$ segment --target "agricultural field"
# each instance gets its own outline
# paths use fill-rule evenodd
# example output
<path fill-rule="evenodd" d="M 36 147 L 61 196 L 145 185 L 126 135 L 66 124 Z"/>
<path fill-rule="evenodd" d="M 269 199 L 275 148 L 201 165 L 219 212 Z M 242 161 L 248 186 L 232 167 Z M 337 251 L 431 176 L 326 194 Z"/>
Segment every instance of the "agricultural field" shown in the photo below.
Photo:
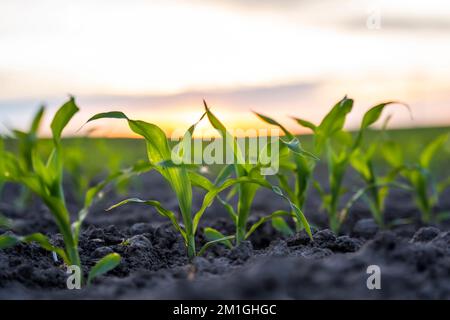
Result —
<path fill-rule="evenodd" d="M 277 152 L 279 171 L 273 175 L 261 175 L 264 163 L 235 163 L 223 165 L 193 165 L 183 160 L 188 148 L 182 143 L 175 153 L 180 163 L 174 161 L 174 147 L 157 124 L 129 119 L 126 114 L 118 111 L 94 115 L 81 131 L 87 132 L 91 124 L 100 119 L 127 122 L 131 131 L 143 139 L 116 139 L 81 137 L 62 138 L 63 130 L 79 109 L 72 97 L 52 118 L 52 138 L 40 138 L 38 134 L 45 109 L 38 110 L 28 132 L 14 131 L 0 141 L 0 299 L 131 299 L 450 299 L 450 149 L 449 128 L 389 129 L 389 119 L 383 109 L 392 103 L 379 104 L 367 111 L 358 130 L 347 132 L 344 127 L 347 116 L 352 110 L 353 100 L 345 98 L 335 104 L 321 123 L 314 124 L 302 119 L 296 119 L 299 125 L 312 131 L 307 135 L 295 136 L 274 119 L 261 114 L 256 114 L 261 120 L 283 131 Z M 199 121 L 208 122 L 234 149 L 234 160 L 240 160 L 242 150 L 214 112 L 214 107 L 204 102 L 204 109 L 199 108 Z M 381 290 L 369 290 L 367 280 L 371 265 L 382 269 Z M 77 290 L 69 285 L 70 267 L 81 268 L 81 278 L 71 283 Z M 186 132 L 182 142 L 187 142 L 197 127 L 195 123 Z M 276 151 L 268 145 L 271 155 Z"/>

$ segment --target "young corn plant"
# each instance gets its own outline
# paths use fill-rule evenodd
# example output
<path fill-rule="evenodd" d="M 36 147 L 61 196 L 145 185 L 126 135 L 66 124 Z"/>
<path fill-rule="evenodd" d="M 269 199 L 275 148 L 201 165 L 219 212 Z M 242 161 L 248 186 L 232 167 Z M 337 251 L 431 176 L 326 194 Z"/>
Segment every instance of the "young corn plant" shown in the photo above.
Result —
<path fill-rule="evenodd" d="M 247 178 L 237 179 L 229 179 L 225 180 L 219 185 L 214 185 L 206 178 L 195 172 L 189 164 L 181 163 L 188 151 L 186 146 L 191 139 L 196 126 L 198 122 L 189 128 L 183 138 L 177 150 L 172 151 L 169 144 L 169 141 L 165 134 L 157 125 L 139 120 L 133 120 L 127 117 L 124 113 L 117 111 L 101 113 L 94 116 L 87 121 L 90 122 L 100 119 L 122 119 L 127 121 L 131 130 L 145 139 L 149 164 L 151 168 L 159 173 L 167 182 L 174 193 L 178 201 L 179 211 L 181 215 L 181 221 L 178 220 L 176 213 L 164 207 L 159 201 L 153 200 L 143 200 L 136 198 L 131 198 L 124 200 L 108 209 L 108 211 L 123 205 L 130 203 L 139 203 L 151 206 L 162 216 L 168 218 L 177 232 L 182 236 L 186 249 L 188 258 L 191 259 L 198 255 L 203 253 L 212 243 L 208 244 L 205 248 L 197 252 L 195 238 L 199 223 L 205 211 L 212 203 L 217 195 L 221 192 L 237 184 L 247 182 L 251 180 Z M 207 190 L 201 208 L 194 214 L 192 209 L 193 191 L 193 187 L 199 187 Z M 200 118 L 199 122 L 203 119 L 204 115 Z M 256 183 L 260 182 L 255 180 Z"/>
<path fill-rule="evenodd" d="M 401 176 L 406 180 L 413 193 L 415 201 L 421 213 L 421 218 L 422 222 L 427 224 L 447 218 L 450 214 L 443 212 L 434 214 L 439 201 L 440 196 L 450 185 L 450 177 L 439 182 L 432 170 L 432 163 L 436 155 L 445 152 L 444 149 L 449 140 L 450 134 L 443 134 L 436 138 L 427 145 L 419 155 L 419 160 L 415 163 L 411 164 L 406 162 L 401 145 L 392 140 L 384 143 L 382 149 L 384 157 L 387 161 L 394 169 L 399 171 Z"/>
<path fill-rule="evenodd" d="M 24 131 L 16 129 L 11 130 L 13 137 L 17 142 L 18 154 L 19 157 L 24 160 L 24 164 L 27 170 L 31 171 L 33 168 L 32 157 L 34 152 L 37 152 L 38 138 L 38 132 L 42 124 L 42 120 L 45 113 L 45 107 L 41 106 L 36 113 L 33 118 L 32 122 L 28 131 Z M 18 208 L 24 208 L 31 200 L 31 194 L 28 188 L 21 188 L 20 194 L 18 198 L 15 202 Z"/>
<path fill-rule="evenodd" d="M 391 187 L 396 183 L 394 183 L 399 173 L 399 170 L 392 170 L 383 176 L 378 174 L 375 170 L 373 158 L 378 149 L 376 145 L 372 145 L 369 149 L 364 151 L 358 150 L 354 152 L 351 158 L 351 164 L 353 168 L 360 176 L 366 186 L 358 191 L 353 198 L 353 202 L 350 205 L 361 197 L 365 199 L 376 223 L 382 228 L 386 227 L 384 219 L 385 203 Z"/>
<path fill-rule="evenodd" d="M 350 162 L 353 168 L 360 176 L 366 186 L 354 195 L 355 202 L 361 195 L 366 202 L 376 223 L 382 228 L 386 227 L 384 219 L 385 203 L 391 187 L 396 186 L 403 187 L 395 181 L 400 172 L 401 168 L 394 168 L 393 170 L 389 170 L 384 176 L 376 172 L 374 157 L 381 151 L 381 147 L 385 139 L 387 124 L 391 117 L 388 117 L 381 131 L 374 142 L 372 143 L 366 148 L 361 147 L 353 152 Z"/>
<path fill-rule="evenodd" d="M 239 179 L 243 179 L 247 178 L 257 183 L 240 183 L 234 189 L 237 193 L 238 200 L 236 209 L 219 196 L 219 200 L 225 207 L 236 227 L 235 235 L 227 238 L 235 240 L 235 245 L 239 245 L 242 241 L 248 239 L 251 234 L 259 227 L 266 222 L 272 221 L 273 225 L 279 230 L 287 230 L 287 226 L 282 218 L 286 216 L 294 218 L 297 223 L 299 230 L 304 229 L 312 239 L 312 233 L 308 221 L 298 205 L 291 201 L 290 197 L 285 195 L 280 187 L 271 185 L 264 177 L 261 173 L 261 161 L 256 166 L 245 161 L 242 150 L 236 138 L 231 135 L 220 121 L 211 111 L 204 101 L 206 113 L 210 123 L 220 134 L 228 149 L 232 151 L 234 158 L 234 164 L 226 165 L 217 178 L 216 185 L 233 174 Z M 252 204 L 257 191 L 262 187 L 273 191 L 278 195 L 285 199 L 289 204 L 291 208 L 291 212 L 279 210 L 267 216 L 260 218 L 258 222 L 248 228 L 248 221 L 251 211 Z M 218 240 L 225 237 L 220 232 L 208 227 L 205 231 L 207 238 Z M 284 144 L 304 155 L 308 153 L 299 146 L 298 140 L 292 139 Z M 262 158 L 268 152 L 274 152 L 277 159 L 280 155 L 280 151 L 272 148 L 270 143 L 260 152 Z M 223 243 L 228 246 L 232 244 L 228 241 Z"/>
<path fill-rule="evenodd" d="M 319 159 L 311 153 L 303 149 L 299 139 L 281 124 L 275 120 L 265 115 L 254 112 L 261 120 L 271 125 L 276 126 L 281 129 L 285 136 L 285 139 L 279 139 L 282 143 L 280 155 L 280 172 L 276 174 L 281 188 L 292 203 L 301 210 L 304 210 L 304 206 L 309 188 L 310 187 L 316 163 Z M 274 227 L 282 233 L 292 234 L 291 229 L 280 220 L 283 218 L 276 218 L 273 222 Z M 292 211 L 296 230 L 297 232 L 303 229 L 303 224 Z M 294 180 L 294 189 L 290 186 L 289 181 L 291 172 L 293 172 Z"/>
<path fill-rule="evenodd" d="M 345 193 L 343 182 L 346 172 L 350 165 L 351 160 L 354 154 L 360 152 L 365 132 L 369 127 L 379 120 L 385 107 L 396 102 L 390 102 L 382 103 L 374 107 L 367 111 L 363 118 L 359 129 L 354 137 L 343 129 L 345 124 L 346 118 L 353 108 L 353 100 L 346 97 L 339 101 L 325 117 L 319 125 L 315 125 L 308 121 L 302 119 L 294 118 L 301 126 L 312 129 L 314 137 L 315 152 L 320 155 L 324 155 L 327 160 L 328 170 L 328 179 L 329 191 L 326 191 L 319 183 L 315 182 L 314 185 L 318 190 L 323 202 L 323 206 L 328 216 L 330 228 L 338 234 L 342 224 L 346 218 L 350 207 L 364 194 L 366 190 L 361 190 L 355 193 L 354 195 L 344 207 L 340 209 L 341 198 Z"/>
<path fill-rule="evenodd" d="M 42 160 L 35 149 L 31 149 L 31 154 L 26 153 L 17 155 L 4 149 L 0 150 L 0 177 L 6 181 L 18 183 L 26 187 L 38 196 L 48 208 L 52 215 L 59 230 L 63 237 L 64 248 L 54 246 L 48 237 L 40 233 L 36 233 L 25 236 L 18 236 L 11 234 L 0 235 L 0 248 L 6 248 L 21 242 L 29 243 L 36 242 L 44 249 L 55 253 L 69 266 L 76 266 L 82 269 L 78 248 L 79 236 L 82 223 L 86 217 L 89 209 L 98 193 L 112 178 L 103 182 L 87 191 L 84 207 L 79 213 L 78 218 L 72 223 L 66 204 L 63 186 L 63 152 L 61 144 L 61 134 L 68 123 L 79 110 L 73 97 L 56 112 L 51 125 L 53 140 L 53 149 L 46 162 Z M 89 272 L 87 283 L 91 282 L 93 278 L 110 270 L 117 266 L 120 261 L 120 255 L 113 253 L 101 259 Z"/>

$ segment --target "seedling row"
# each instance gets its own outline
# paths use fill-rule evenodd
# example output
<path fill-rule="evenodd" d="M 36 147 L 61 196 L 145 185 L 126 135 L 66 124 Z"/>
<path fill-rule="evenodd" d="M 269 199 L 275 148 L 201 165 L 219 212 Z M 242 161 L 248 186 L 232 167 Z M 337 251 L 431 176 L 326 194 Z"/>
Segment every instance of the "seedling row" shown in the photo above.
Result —
<path fill-rule="evenodd" d="M 126 122 L 130 131 L 144 139 L 147 159 L 126 165 L 122 158 L 104 148 L 99 141 L 97 151 L 106 153 L 109 174 L 100 181 L 96 179 L 98 171 L 89 166 L 89 157 L 95 157 L 84 152 L 74 143 L 67 149 L 62 142 L 62 133 L 79 110 L 74 98 L 70 98 L 55 114 L 50 127 L 52 135 L 51 145 L 44 158 L 40 149 L 38 133 L 45 111 L 44 107 L 38 110 L 28 131 L 12 130 L 10 136 L 0 139 L 0 190 L 6 182 L 20 185 L 20 195 L 14 205 L 24 208 L 37 197 L 43 202 L 50 212 L 63 239 L 64 246 L 57 246 L 43 233 L 19 235 L 12 232 L 14 222 L 0 214 L 0 228 L 8 231 L 0 236 L 0 250 L 22 243 L 35 243 L 57 256 L 66 266 L 76 266 L 82 269 L 78 243 L 83 224 L 93 205 L 112 187 L 123 195 L 123 200 L 105 210 L 109 211 L 134 203 L 142 205 L 142 210 L 153 211 L 166 219 L 183 240 L 188 259 L 203 255 L 213 246 L 220 245 L 232 248 L 249 239 L 256 230 L 265 224 L 270 224 L 278 233 L 288 236 L 304 230 L 313 242 L 311 216 L 326 214 L 329 228 L 339 235 L 354 203 L 364 202 L 380 228 L 387 229 L 397 222 L 387 221 L 385 215 L 387 198 L 392 188 L 401 189 L 411 194 L 420 213 L 421 223 L 432 224 L 450 218 L 448 213 L 439 211 L 439 198 L 450 185 L 450 178 L 437 176 L 433 169 L 434 159 L 448 151 L 449 134 L 438 135 L 422 147 L 415 160 L 407 160 L 403 146 L 391 137 L 388 129 L 390 117 L 385 115 L 387 107 L 410 109 L 405 105 L 394 101 L 379 104 L 369 109 L 360 121 L 358 130 L 350 132 L 345 129 L 346 120 L 353 109 L 353 100 L 345 97 L 334 105 L 320 123 L 313 123 L 305 119 L 293 118 L 298 125 L 311 131 L 313 139 L 312 148 L 305 148 L 301 140 L 276 119 L 257 113 L 256 117 L 282 131 L 275 149 L 269 139 L 263 151 L 276 154 L 279 170 L 274 176 L 263 175 L 262 170 L 268 165 L 265 161 L 247 162 L 242 159 L 244 151 L 236 139 L 205 102 L 203 108 L 199 108 L 199 120 L 188 129 L 175 150 L 163 130 L 156 124 L 130 118 L 120 110 L 93 115 L 81 130 L 89 130 L 98 120 Z M 202 170 L 202 166 L 187 162 L 185 157 L 198 124 L 207 120 L 233 151 L 234 162 L 222 166 L 213 179 Z M 139 182 L 140 174 L 154 171 L 162 177 L 176 198 L 178 205 L 177 211 L 169 209 L 158 199 L 152 199 L 150 190 L 147 198 L 128 197 L 130 180 Z M 223 206 L 235 230 L 230 234 L 225 234 L 211 227 L 200 228 L 200 224 L 209 212 L 213 201 Z M 256 194 L 265 188 L 286 204 L 274 212 L 267 212 L 254 223 L 250 223 Z M 98 261 L 84 276 L 83 283 L 88 285 L 97 277 L 120 265 L 121 257 L 116 253 L 110 253 Z M 64 180 L 68 174 L 81 211 L 71 213 L 66 201 L 68 191 Z M 322 206 L 312 212 L 305 207 L 312 188 L 320 195 Z M 359 175 L 358 187 L 345 185 L 345 179 L 351 170 Z M 326 166 L 327 181 L 318 182 L 315 174 L 319 166 Z M 198 210 L 194 209 L 193 198 L 196 193 L 202 196 L 202 204 Z M 196 238 L 200 231 L 208 241 L 198 248 Z M 374 125 L 378 125 L 379 130 L 372 130 L 370 143 L 366 136 Z"/>

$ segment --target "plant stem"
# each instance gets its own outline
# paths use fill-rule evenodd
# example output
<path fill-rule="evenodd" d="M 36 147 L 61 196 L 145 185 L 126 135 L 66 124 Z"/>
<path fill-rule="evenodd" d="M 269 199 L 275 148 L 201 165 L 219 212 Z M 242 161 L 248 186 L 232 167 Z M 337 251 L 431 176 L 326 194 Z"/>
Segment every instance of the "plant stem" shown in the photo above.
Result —
<path fill-rule="evenodd" d="M 245 241 L 245 227 L 243 228 L 239 226 L 239 222 L 238 225 L 236 229 L 236 233 L 235 246 L 241 245 L 240 244 L 244 239 Z"/>
<path fill-rule="evenodd" d="M 300 232 L 304 227 L 301 221 L 297 219 L 295 219 L 295 228 L 296 232 Z M 293 211 L 291 212 L 292 216 L 295 216 L 295 212 Z"/>
<path fill-rule="evenodd" d="M 333 232 L 337 235 L 339 234 L 340 228 L 340 222 L 337 216 L 336 211 L 334 211 L 334 212 L 330 214 L 329 219 L 330 227 Z"/>
<path fill-rule="evenodd" d="M 192 260 L 196 255 L 196 251 L 195 236 L 193 235 L 188 235 L 187 244 L 187 252 L 189 260 Z"/>

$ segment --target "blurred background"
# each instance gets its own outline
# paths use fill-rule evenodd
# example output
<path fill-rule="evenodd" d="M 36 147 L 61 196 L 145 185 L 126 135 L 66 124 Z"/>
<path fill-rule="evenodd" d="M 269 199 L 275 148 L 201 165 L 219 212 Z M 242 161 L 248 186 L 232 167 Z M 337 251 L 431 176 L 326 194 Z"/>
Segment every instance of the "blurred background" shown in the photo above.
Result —
<path fill-rule="evenodd" d="M 84 134 L 76 130 L 94 113 L 115 110 L 125 111 L 131 117 L 158 123 L 169 133 L 177 128 L 186 128 L 201 116 L 203 97 L 230 128 L 257 128 L 266 127 L 250 111 L 258 111 L 275 117 L 296 132 L 301 133 L 300 129 L 288 116 L 298 116 L 317 123 L 333 104 L 346 95 L 356 100 L 355 110 L 349 120 L 348 127 L 356 127 L 362 113 L 374 104 L 391 99 L 410 104 L 414 117 L 413 121 L 405 109 L 393 106 L 388 110 L 395 115 L 391 123 L 394 127 L 448 126 L 450 122 L 450 2 L 434 0 L 422 1 L 411 0 L 383 1 L 357 0 L 128 0 L 69 1 L 61 0 L 1 0 L 0 5 L 0 134 L 12 127 L 26 128 L 34 112 L 41 103 L 54 110 L 71 94 L 75 96 L 82 111 L 71 125 L 67 134 Z M 117 121 L 100 122 L 94 135 L 112 137 L 130 137 L 126 123 Z"/>

